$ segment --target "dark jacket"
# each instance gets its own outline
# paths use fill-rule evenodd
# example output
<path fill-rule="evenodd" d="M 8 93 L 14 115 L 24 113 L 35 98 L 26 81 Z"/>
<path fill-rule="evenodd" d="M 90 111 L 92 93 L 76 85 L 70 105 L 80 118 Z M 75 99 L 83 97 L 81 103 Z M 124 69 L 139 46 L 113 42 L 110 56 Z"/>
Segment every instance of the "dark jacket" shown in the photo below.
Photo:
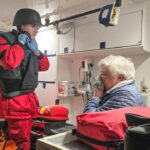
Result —
<path fill-rule="evenodd" d="M 0 66 L 0 85 L 2 88 L 4 97 L 9 98 L 19 95 L 29 93 L 34 91 L 37 86 L 38 82 L 38 59 L 36 55 L 25 45 L 22 45 L 24 49 L 24 57 L 20 65 L 20 66 L 17 67 L 13 69 L 9 70 L 4 69 L 3 66 Z M 0 36 L 4 38 L 9 42 L 7 43 L 13 46 L 16 43 L 18 43 L 18 35 L 17 33 L 13 31 L 14 32 L 9 32 L 1 33 Z M 1 56 L 5 55 L 4 52 L 1 52 L 0 54 Z"/>

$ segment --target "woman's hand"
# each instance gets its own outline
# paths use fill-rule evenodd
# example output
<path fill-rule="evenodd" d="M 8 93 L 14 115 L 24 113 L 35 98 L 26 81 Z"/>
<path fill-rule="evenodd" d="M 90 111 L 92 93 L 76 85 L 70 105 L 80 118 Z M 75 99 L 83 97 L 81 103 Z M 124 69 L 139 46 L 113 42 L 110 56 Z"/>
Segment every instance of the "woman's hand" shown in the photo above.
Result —
<path fill-rule="evenodd" d="M 99 88 L 98 89 L 95 85 L 94 88 L 93 98 L 94 97 L 102 98 L 104 94 L 104 86 L 103 85 Z"/>

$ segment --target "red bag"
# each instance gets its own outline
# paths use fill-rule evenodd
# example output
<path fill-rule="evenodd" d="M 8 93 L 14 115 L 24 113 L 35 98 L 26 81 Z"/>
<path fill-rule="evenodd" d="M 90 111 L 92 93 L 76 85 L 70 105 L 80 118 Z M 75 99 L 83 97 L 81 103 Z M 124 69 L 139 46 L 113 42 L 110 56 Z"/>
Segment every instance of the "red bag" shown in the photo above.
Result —
<path fill-rule="evenodd" d="M 63 106 L 57 105 L 53 105 L 51 106 L 46 106 L 39 108 L 39 115 L 52 116 L 50 117 L 55 116 L 68 116 L 69 111 L 68 108 L 67 108 Z"/>
<path fill-rule="evenodd" d="M 106 111 L 100 112 L 94 112 L 82 114 L 77 116 L 77 129 L 76 133 L 80 140 L 90 145 L 96 149 L 99 150 L 106 150 L 106 148 L 110 147 L 110 149 L 108 150 L 112 150 L 118 148 L 118 144 L 124 140 L 125 133 L 128 127 L 126 122 L 125 115 L 127 113 L 131 113 L 140 115 L 146 117 L 150 117 L 150 108 L 148 107 L 125 107 L 127 108 L 123 108 Z"/>

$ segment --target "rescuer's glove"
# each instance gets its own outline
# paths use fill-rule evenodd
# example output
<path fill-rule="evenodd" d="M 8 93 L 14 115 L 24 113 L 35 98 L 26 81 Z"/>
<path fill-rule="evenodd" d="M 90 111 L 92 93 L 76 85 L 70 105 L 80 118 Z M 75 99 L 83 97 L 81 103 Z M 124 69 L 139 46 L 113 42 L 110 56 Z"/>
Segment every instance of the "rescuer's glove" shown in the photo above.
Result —
<path fill-rule="evenodd" d="M 31 40 L 27 42 L 27 44 L 28 48 L 34 52 L 36 55 L 36 53 L 38 50 L 38 45 L 35 39 L 31 39 Z"/>
<path fill-rule="evenodd" d="M 23 33 L 19 34 L 18 39 L 19 42 L 23 44 L 25 44 L 30 41 L 30 38 L 25 34 L 21 34 Z"/>

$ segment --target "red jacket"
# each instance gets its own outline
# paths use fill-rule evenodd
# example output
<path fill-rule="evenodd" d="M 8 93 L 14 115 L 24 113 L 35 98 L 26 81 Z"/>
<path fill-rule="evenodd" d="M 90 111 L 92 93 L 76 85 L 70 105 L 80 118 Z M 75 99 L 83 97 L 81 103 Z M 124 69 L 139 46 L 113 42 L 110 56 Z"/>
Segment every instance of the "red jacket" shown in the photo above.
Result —
<path fill-rule="evenodd" d="M 34 92 L 22 95 L 7 99 L 2 97 L 2 91 L 0 87 L 0 116 L 1 118 L 18 119 L 26 119 L 36 117 L 38 113 L 37 105 L 39 104 L 38 98 Z M 19 66 L 21 63 L 24 57 L 24 51 L 21 45 L 16 43 L 12 46 L 8 44 L 6 44 L 7 42 L 4 38 L 0 38 L 0 53 L 4 51 L 5 51 L 5 53 L 1 59 L 0 57 L 0 65 L 2 65 L 4 69 L 9 70 L 13 69 Z M 43 55 L 43 58 L 38 61 L 39 65 L 39 71 L 44 71 L 48 70 L 50 64 L 46 55 Z"/>

